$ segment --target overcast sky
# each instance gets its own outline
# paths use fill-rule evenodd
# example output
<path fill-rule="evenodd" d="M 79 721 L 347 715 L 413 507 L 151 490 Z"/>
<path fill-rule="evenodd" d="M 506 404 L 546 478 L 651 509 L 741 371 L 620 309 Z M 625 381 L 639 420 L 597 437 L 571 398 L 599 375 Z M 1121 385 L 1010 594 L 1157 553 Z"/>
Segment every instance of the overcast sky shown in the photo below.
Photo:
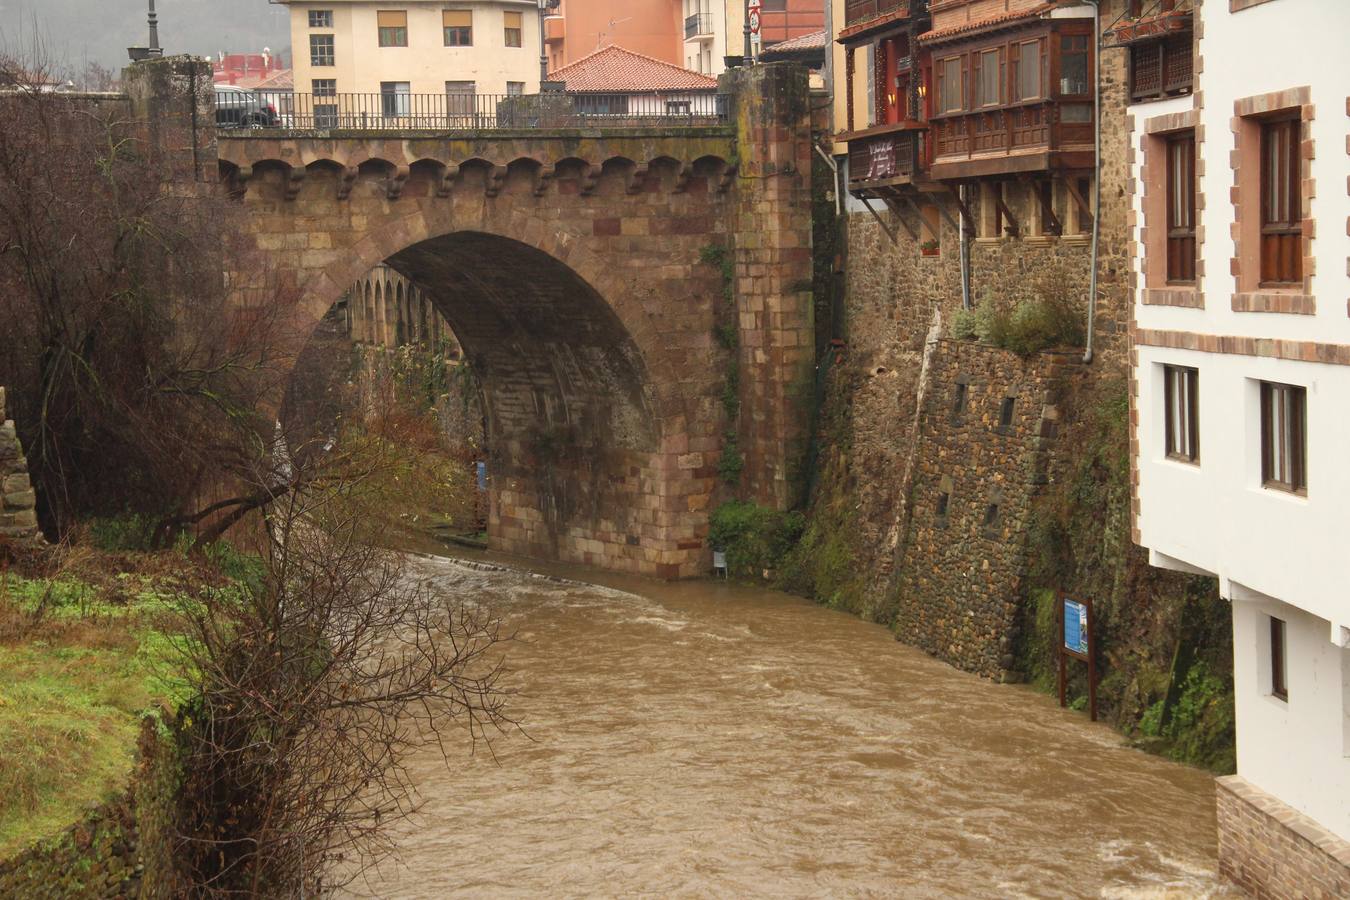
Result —
<path fill-rule="evenodd" d="M 39 35 L 51 60 L 80 70 L 86 59 L 118 71 L 127 62 L 126 47 L 147 43 L 147 0 L 0 0 L 0 48 L 10 52 L 33 45 L 33 35 Z M 266 47 L 289 54 L 289 30 L 286 6 L 268 4 L 268 0 L 156 0 L 161 44 L 167 53 L 189 53 L 206 56 L 219 52 L 257 52 Z"/>

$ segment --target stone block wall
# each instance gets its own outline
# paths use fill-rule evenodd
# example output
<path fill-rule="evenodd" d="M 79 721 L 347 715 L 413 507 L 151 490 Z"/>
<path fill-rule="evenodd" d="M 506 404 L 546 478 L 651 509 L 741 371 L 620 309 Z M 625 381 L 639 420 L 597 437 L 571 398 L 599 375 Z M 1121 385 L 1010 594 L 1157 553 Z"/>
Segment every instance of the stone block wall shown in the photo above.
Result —
<path fill-rule="evenodd" d="M 1071 374 L 1081 367 L 1076 353 L 1044 354 L 1025 360 L 1008 352 L 966 341 L 939 340 L 929 356 L 910 495 L 911 510 L 900 569 L 893 626 L 899 638 L 965 670 L 1000 679 L 1013 667 L 1013 632 L 1026 566 L 1026 537 L 1034 496 L 1047 477 L 1050 450 L 1058 427 L 1060 401 Z"/>
<path fill-rule="evenodd" d="M 148 900 L 184 896 L 176 887 L 174 855 L 174 817 L 177 806 L 178 771 L 176 745 L 157 719 L 149 716 L 143 722 L 136 763 L 126 789 L 62 833 L 37 843 L 8 860 L 0 860 L 0 897 L 62 899 L 85 898 L 144 898 Z"/>
<path fill-rule="evenodd" d="M 14 421 L 6 419 L 6 404 L 4 387 L 0 387 L 0 537 L 27 540 L 37 538 L 36 496 L 30 481 L 27 465 L 17 434 Z"/>
<path fill-rule="evenodd" d="M 1229 776 L 1217 779 L 1217 809 L 1219 866 L 1222 877 L 1240 887 L 1253 896 L 1263 898 L 1305 898 L 1321 900 L 1350 897 L 1350 844 L 1323 829 L 1314 822 L 1238 776 Z"/>

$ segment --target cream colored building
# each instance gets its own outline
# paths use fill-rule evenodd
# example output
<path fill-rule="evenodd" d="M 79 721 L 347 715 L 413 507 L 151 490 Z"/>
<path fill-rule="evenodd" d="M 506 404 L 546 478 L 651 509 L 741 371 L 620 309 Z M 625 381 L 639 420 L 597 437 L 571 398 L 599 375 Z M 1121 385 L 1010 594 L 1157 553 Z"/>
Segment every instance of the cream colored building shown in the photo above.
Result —
<path fill-rule="evenodd" d="M 385 103 L 402 114 L 426 104 L 439 105 L 447 95 L 453 95 L 452 106 L 471 104 L 463 95 L 485 96 L 536 93 L 540 85 L 540 23 L 535 0 L 444 0 L 429 2 L 389 0 L 324 0 L 320 2 L 277 0 L 290 7 L 295 89 L 298 94 L 394 96 Z"/>

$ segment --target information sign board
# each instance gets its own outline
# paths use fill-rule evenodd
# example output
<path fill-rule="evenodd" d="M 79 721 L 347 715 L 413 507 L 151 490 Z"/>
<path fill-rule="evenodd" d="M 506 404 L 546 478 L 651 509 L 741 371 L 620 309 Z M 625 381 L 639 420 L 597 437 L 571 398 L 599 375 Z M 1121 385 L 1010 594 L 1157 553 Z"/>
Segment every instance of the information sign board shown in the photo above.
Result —
<path fill-rule="evenodd" d="M 1088 653 L 1088 610 L 1086 604 L 1066 598 L 1063 600 L 1064 644 L 1065 649 L 1073 653 L 1086 657 Z"/>
<path fill-rule="evenodd" d="M 752 8 L 749 12 L 749 22 L 751 34 L 758 35 L 761 29 L 761 21 L 760 10 L 756 8 Z"/>

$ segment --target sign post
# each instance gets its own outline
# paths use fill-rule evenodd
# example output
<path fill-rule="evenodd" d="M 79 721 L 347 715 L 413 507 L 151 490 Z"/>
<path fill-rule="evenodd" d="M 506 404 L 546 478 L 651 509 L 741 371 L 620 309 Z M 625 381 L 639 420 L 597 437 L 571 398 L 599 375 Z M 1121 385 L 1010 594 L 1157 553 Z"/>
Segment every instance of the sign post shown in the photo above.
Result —
<path fill-rule="evenodd" d="M 1089 711 L 1091 721 L 1097 721 L 1094 623 L 1091 600 L 1079 601 L 1066 597 L 1062 591 L 1056 591 L 1057 621 L 1059 625 L 1058 656 L 1058 688 L 1060 707 L 1066 707 L 1067 658 L 1072 657 L 1086 662 L 1088 669 Z"/>

